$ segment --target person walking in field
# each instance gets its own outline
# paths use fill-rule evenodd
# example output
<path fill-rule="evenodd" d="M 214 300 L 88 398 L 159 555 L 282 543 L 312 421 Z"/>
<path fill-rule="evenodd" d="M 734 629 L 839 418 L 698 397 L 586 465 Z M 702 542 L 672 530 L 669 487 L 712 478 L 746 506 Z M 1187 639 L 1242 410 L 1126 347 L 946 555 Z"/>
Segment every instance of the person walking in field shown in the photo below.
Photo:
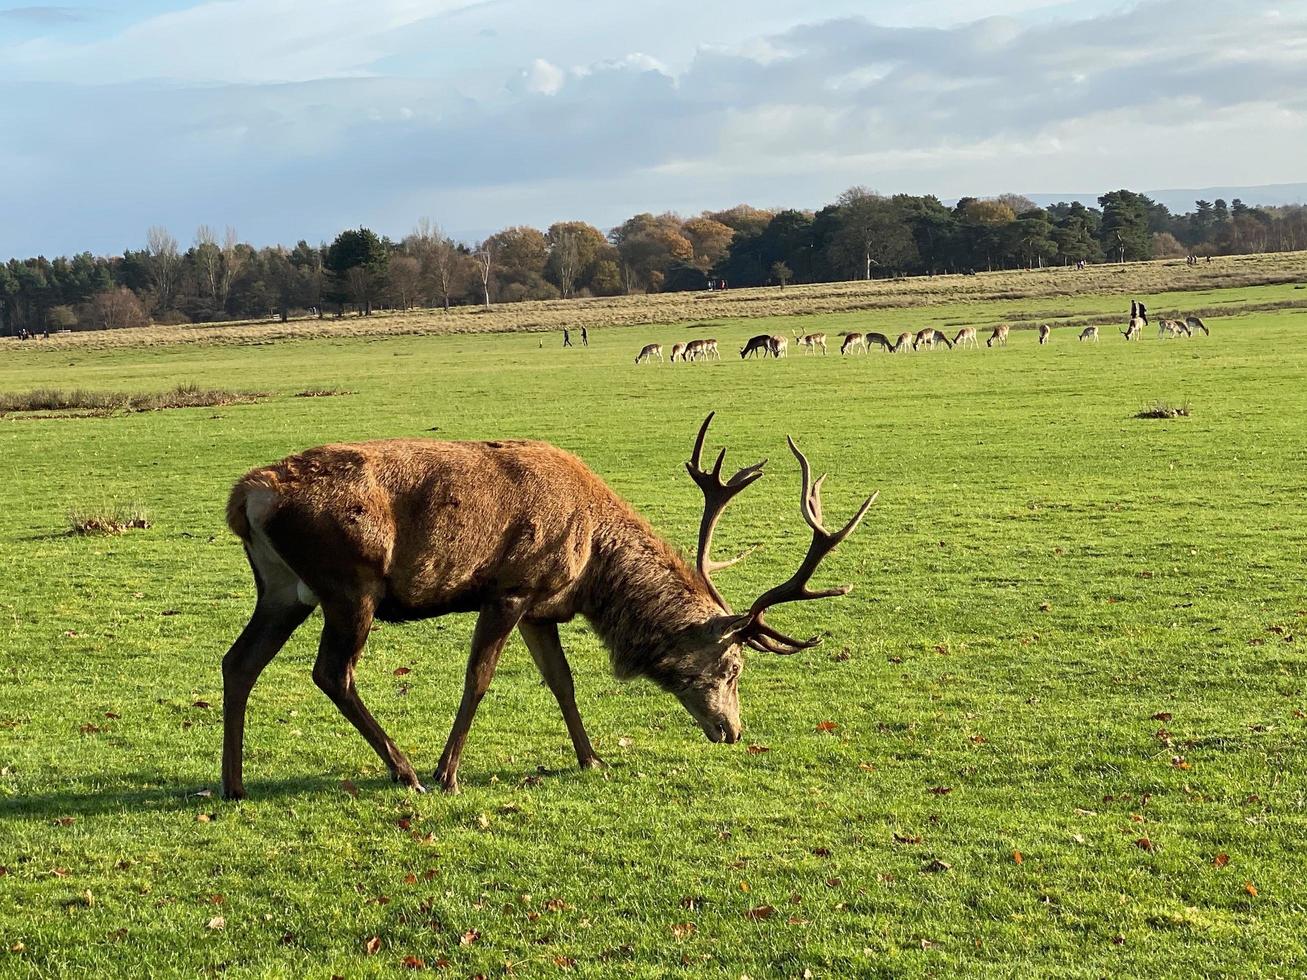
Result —
<path fill-rule="evenodd" d="M 563 328 L 563 348 L 569 348 L 575 346 L 571 343 L 569 328 Z"/>
<path fill-rule="evenodd" d="M 580 332 L 582 347 L 588 347 L 588 329 L 583 325 Z"/>

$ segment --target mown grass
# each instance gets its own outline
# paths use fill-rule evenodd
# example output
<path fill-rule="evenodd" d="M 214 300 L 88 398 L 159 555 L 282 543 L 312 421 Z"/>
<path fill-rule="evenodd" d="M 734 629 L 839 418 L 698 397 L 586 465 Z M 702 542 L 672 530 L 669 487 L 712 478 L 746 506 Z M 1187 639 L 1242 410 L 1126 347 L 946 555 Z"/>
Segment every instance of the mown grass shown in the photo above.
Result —
<path fill-rule="evenodd" d="M 1017 332 L 1006 349 L 742 362 L 730 352 L 758 323 L 719 324 L 722 363 L 632 367 L 640 343 L 682 335 L 676 326 L 593 332 L 589 349 L 560 350 L 517 335 L 318 340 L 271 346 L 27 353 L 0 366 L 0 390 L 25 390 L 54 375 L 87 389 L 155 390 L 177 376 L 285 394 L 228 409 L 0 424 L 7 506 L 0 510 L 0 919 L 0 974 L 17 975 L 394 976 L 411 956 L 448 975 L 699 977 L 1300 975 L 1306 965 L 1303 882 L 1307 511 L 1307 358 L 1300 312 L 1206 317 L 1214 335 L 1190 341 L 1082 344 L 1056 329 L 1049 347 Z M 674 541 L 692 550 L 700 502 L 682 467 L 696 427 L 709 409 L 737 465 L 770 455 L 769 475 L 732 505 L 719 531 L 721 554 L 763 547 L 719 582 L 738 605 L 790 573 L 807 543 L 783 434 L 792 432 L 821 471 L 832 525 L 873 488 L 882 494 L 864 526 L 828 563 L 821 581 L 857 583 L 852 596 L 777 612 L 782 630 L 829 635 L 823 648 L 792 658 L 753 656 L 741 686 L 746 745 L 708 745 L 675 700 L 644 683 L 616 684 L 586 624 L 564 626 L 584 716 L 607 771 L 577 773 L 558 711 L 518 641 L 509 648 L 469 740 L 459 797 L 412 796 L 388 784 L 380 762 L 310 682 L 315 621 L 309 621 L 255 688 L 248 731 L 246 804 L 217 801 L 221 655 L 246 621 L 254 589 L 238 545 L 221 522 L 226 490 L 244 469 L 314 443 L 398 435 L 547 438 L 578 453 Z M 470 617 L 377 629 L 358 671 L 363 697 L 425 776 L 434 767 L 460 692 Z M 147 506 L 156 524 L 148 533 L 109 538 L 62 536 L 65 511 L 89 495 Z M 1160 392 L 1193 405 L 1192 418 L 1143 424 L 1131 417 Z M 854 314 L 776 321 L 777 328 L 837 332 Z M 1019 310 L 1001 299 L 964 308 L 978 322 Z M 297 391 L 338 386 L 358 393 L 349 399 L 290 397 Z M 907 330 L 937 322 L 934 309 L 892 316 Z"/>

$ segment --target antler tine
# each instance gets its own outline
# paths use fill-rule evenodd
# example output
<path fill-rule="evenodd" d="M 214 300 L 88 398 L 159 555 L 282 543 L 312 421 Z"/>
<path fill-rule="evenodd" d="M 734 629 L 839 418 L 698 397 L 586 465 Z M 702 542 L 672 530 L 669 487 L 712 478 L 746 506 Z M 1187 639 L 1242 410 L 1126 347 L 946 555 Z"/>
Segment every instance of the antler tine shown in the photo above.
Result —
<path fill-rule="evenodd" d="M 786 581 L 759 596 L 750 609 L 751 622 L 748 630 L 751 637 L 765 636 L 775 643 L 802 649 L 817 645 L 819 638 L 801 641 L 777 632 L 762 621 L 762 615 L 770 607 L 781 603 L 846 595 L 853 587 L 849 585 L 813 590 L 807 586 L 822 560 L 853 532 L 877 498 L 878 492 L 867 498 L 852 518 L 837 532 L 831 533 L 823 526 L 820 490 L 826 475 L 812 481 L 810 464 L 793 439 L 787 436 L 787 441 L 800 466 L 801 478 L 800 510 L 805 521 L 813 531 L 812 541 L 798 570 Z"/>
<path fill-rule="evenodd" d="M 729 606 L 711 581 L 711 573 L 735 564 L 757 549 L 752 548 L 733 559 L 723 562 L 714 562 L 710 557 L 711 540 L 717 521 L 732 498 L 762 476 L 766 459 L 756 464 L 742 468 L 725 483 L 720 479 L 726 453 L 725 447 L 720 451 L 710 472 L 702 469 L 702 452 L 709 426 L 715 415 L 710 413 L 701 426 L 695 442 L 691 458 L 686 464 L 687 472 L 704 493 L 705 502 L 698 542 L 697 569 L 710 593 L 723 609 L 729 610 Z"/>

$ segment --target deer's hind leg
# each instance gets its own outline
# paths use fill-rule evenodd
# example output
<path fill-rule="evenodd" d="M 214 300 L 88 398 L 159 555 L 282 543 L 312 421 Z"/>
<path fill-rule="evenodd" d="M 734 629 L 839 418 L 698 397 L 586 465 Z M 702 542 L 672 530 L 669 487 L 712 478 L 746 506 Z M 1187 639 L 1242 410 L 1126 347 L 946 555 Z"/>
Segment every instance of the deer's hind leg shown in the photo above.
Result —
<path fill-rule="evenodd" d="M 579 765 L 583 768 L 598 768 L 604 764 L 592 747 L 575 702 L 573 675 L 560 641 L 557 625 L 552 623 L 530 623 L 525 621 L 519 624 L 519 630 L 543 678 L 558 702 L 570 737 L 577 755 Z"/>
<path fill-rule="evenodd" d="M 303 602 L 298 591 L 299 580 L 270 549 L 253 542 L 245 548 L 256 582 L 258 597 L 251 619 L 222 660 L 224 737 L 221 768 L 223 796 L 228 799 L 243 799 L 246 795 L 243 783 L 243 740 L 248 701 L 252 688 L 263 670 L 312 611 L 314 606 Z"/>
<path fill-rule="evenodd" d="M 370 596 L 355 600 L 323 598 L 324 627 L 313 672 L 314 681 L 362 735 L 387 766 L 393 779 L 419 792 L 424 790 L 411 764 L 364 705 L 355 684 L 354 667 L 362 651 L 373 621 L 374 603 Z"/>

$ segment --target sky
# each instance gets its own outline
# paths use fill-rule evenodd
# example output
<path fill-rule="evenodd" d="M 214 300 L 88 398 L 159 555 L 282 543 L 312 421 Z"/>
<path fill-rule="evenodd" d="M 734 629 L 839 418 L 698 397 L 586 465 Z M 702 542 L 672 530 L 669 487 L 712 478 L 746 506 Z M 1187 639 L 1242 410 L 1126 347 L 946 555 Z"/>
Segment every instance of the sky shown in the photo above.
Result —
<path fill-rule="evenodd" d="M 850 186 L 942 197 L 1283 183 L 1307 180 L 1307 2 L 1172 0 L 1048 2 L 1029 0 L 886 2 L 882 0 L 660 0 L 656 5 L 573 0 L 91 0 L 44 6 L 0 0 L 0 257 L 142 248 L 148 227 L 162 224 L 187 243 L 198 225 L 231 226 L 254 245 L 329 240 L 342 228 L 364 225 L 399 239 L 424 216 L 467 241 L 509 225 L 583 218 L 606 230 L 638 211 L 695 213 L 739 204 L 819 208 Z"/>

